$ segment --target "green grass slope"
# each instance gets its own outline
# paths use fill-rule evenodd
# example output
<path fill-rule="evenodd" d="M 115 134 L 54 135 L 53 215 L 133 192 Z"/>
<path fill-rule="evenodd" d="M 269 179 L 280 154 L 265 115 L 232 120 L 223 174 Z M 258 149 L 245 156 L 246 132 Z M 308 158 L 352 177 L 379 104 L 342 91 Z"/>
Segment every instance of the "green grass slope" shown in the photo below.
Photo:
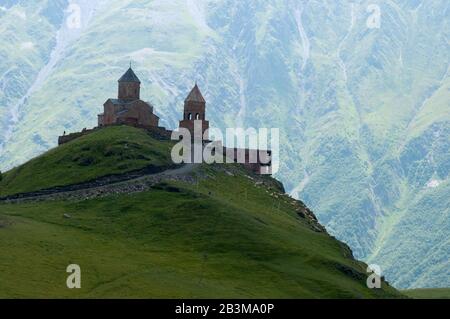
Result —
<path fill-rule="evenodd" d="M 158 141 L 151 137 L 147 131 L 124 126 L 116 126 L 102 129 L 56 148 L 6 173 L 0 183 L 0 196 L 33 191 L 54 187 L 84 182 L 110 174 L 118 174 L 153 166 L 157 169 L 171 165 L 170 150 L 173 144 L 169 141 Z"/>
<path fill-rule="evenodd" d="M 117 195 L 80 201 L 63 201 L 10 204 L 0 204 L 0 298 L 114 298 L 202 298 L 210 297 L 219 298 L 379 298 L 402 297 L 399 292 L 385 284 L 378 291 L 366 288 L 366 265 L 353 259 L 348 247 L 325 233 L 314 230 L 312 221 L 297 214 L 300 203 L 283 194 L 283 190 L 274 179 L 267 177 L 257 180 L 241 167 L 232 165 L 198 166 L 191 174 L 194 182 L 166 181 L 145 192 L 126 195 Z M 48 163 L 58 163 L 56 159 L 62 151 L 73 156 L 84 143 L 98 146 L 90 152 L 96 153 L 103 143 L 116 145 L 126 137 L 142 136 L 142 131 L 133 128 L 119 127 L 97 132 L 82 140 L 64 145 L 23 166 L 22 173 L 44 159 Z M 66 267 L 70 264 L 80 264 L 82 273 L 82 289 L 72 291 L 66 287 Z M 93 156 L 98 160 L 96 165 L 105 171 L 118 165 L 105 156 Z M 72 162 L 70 156 L 52 168 L 58 170 Z M 163 149 L 166 143 L 144 138 L 155 147 Z M 79 175 L 89 176 L 90 165 L 77 169 Z M 104 139 L 114 133 L 118 133 L 117 140 Z M 7 178 L 13 182 L 8 172 Z M 64 182 L 72 182 L 67 177 Z"/>
<path fill-rule="evenodd" d="M 450 288 L 440 288 L 438 289 L 416 289 L 406 290 L 402 291 L 404 294 L 412 298 L 417 299 L 450 299 Z"/>

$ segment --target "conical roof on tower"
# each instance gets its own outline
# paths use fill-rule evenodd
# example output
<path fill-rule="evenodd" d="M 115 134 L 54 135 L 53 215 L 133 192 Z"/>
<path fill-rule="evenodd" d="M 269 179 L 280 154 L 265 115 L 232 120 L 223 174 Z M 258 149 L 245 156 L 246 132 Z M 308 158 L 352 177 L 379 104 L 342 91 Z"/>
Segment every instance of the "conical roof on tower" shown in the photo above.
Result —
<path fill-rule="evenodd" d="M 126 71 L 126 72 L 119 80 L 119 82 L 132 82 L 141 83 L 139 79 L 134 72 L 131 67 Z"/>
<path fill-rule="evenodd" d="M 194 87 L 189 94 L 186 99 L 185 102 L 193 102 L 206 103 L 205 99 L 203 98 L 202 94 L 199 89 L 197 83 L 196 83 Z"/>

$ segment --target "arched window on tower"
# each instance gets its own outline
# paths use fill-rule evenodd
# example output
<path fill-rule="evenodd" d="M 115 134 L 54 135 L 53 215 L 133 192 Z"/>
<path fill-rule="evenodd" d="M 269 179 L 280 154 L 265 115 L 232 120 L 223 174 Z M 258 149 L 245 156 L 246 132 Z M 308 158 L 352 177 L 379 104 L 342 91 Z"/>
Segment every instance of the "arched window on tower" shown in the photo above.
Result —
<path fill-rule="evenodd" d="M 188 120 L 192 120 L 192 115 L 193 114 L 189 113 L 187 118 Z"/>
<path fill-rule="evenodd" d="M 200 114 L 198 113 L 196 113 L 195 118 L 195 120 L 200 120 Z"/>

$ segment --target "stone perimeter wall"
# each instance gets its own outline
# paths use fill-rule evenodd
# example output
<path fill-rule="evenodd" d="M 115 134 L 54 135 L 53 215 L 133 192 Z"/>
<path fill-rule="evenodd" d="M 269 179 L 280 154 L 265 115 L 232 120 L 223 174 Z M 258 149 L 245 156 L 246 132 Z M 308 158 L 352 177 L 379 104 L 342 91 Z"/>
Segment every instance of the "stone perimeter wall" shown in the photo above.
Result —
<path fill-rule="evenodd" d="M 66 135 L 58 137 L 58 145 L 62 145 L 86 135 L 92 133 L 105 127 L 114 126 L 120 126 L 126 124 L 116 124 L 100 127 L 96 127 L 92 129 L 86 129 L 80 132 L 73 133 Z M 132 125 L 135 127 L 144 129 L 153 133 L 155 138 L 163 140 L 170 139 L 173 131 L 167 130 L 163 127 L 153 127 L 137 125 Z"/>

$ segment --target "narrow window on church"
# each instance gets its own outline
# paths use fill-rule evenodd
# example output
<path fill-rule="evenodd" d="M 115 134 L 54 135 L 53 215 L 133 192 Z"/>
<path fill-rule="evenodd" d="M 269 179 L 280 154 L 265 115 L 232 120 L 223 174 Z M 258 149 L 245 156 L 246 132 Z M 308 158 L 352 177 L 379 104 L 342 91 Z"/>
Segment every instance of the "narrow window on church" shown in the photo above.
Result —
<path fill-rule="evenodd" d="M 198 112 L 195 117 L 196 120 L 199 120 L 200 119 L 200 115 Z"/>
<path fill-rule="evenodd" d="M 190 112 L 188 115 L 188 120 L 192 120 L 192 115 Z"/>

